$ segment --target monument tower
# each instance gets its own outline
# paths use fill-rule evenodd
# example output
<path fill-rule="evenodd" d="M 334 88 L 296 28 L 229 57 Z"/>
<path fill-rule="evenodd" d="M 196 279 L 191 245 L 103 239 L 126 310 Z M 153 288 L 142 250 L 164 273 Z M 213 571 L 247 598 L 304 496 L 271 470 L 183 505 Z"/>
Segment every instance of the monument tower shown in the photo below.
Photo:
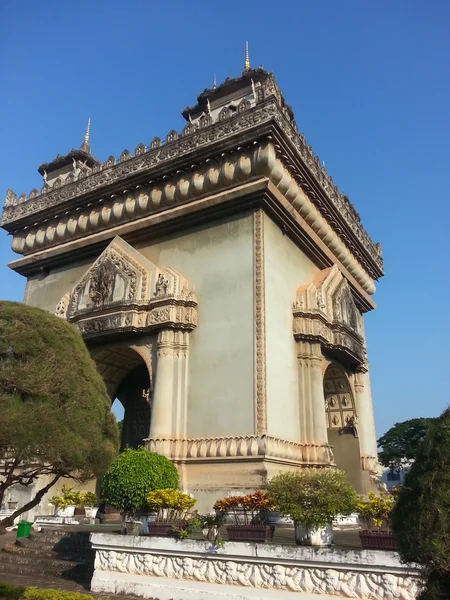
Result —
<path fill-rule="evenodd" d="M 232 490 L 254 490 L 279 471 L 296 468 L 335 465 L 345 470 L 359 493 L 373 488 L 377 470 L 377 453 L 363 317 L 374 307 L 375 280 L 384 275 L 380 246 L 372 242 L 348 198 L 340 192 L 296 126 L 293 113 L 269 71 L 251 68 L 247 54 L 243 73 L 199 94 L 196 104 L 182 111 L 186 124 L 181 133 L 171 130 L 163 141 L 159 138 L 101 162 L 90 153 L 89 126 L 82 147 L 38 167 L 44 180 L 42 189 L 18 196 L 8 189 L 0 225 L 12 235 L 12 249 L 22 256 L 9 266 L 27 278 L 24 302 L 52 311 L 75 325 L 82 334 L 105 382 L 112 401 L 118 397 L 125 407 L 123 445 L 144 445 L 171 458 L 178 465 L 183 487 L 196 495 L 205 508 L 216 498 Z"/>

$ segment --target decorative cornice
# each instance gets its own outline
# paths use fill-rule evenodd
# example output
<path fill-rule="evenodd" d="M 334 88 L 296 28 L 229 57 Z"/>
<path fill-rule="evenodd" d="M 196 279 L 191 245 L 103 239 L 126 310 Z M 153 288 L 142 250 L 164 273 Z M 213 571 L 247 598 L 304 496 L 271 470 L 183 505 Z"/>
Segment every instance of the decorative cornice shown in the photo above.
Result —
<path fill-rule="evenodd" d="M 265 325 L 265 276 L 264 253 L 264 214 L 262 209 L 257 209 L 254 213 L 254 272 L 255 324 L 255 369 L 256 433 L 259 435 L 266 433 L 267 427 L 266 382 L 266 351 L 265 340 L 266 336 Z"/>
<path fill-rule="evenodd" d="M 331 446 L 324 444 L 304 444 L 264 435 L 248 435 L 246 436 L 230 436 L 180 439 L 176 438 L 149 438 L 145 440 L 147 449 L 157 452 L 173 460 L 191 462 L 207 462 L 211 460 L 230 459 L 276 459 L 282 461 L 290 461 L 301 466 L 329 466 L 334 464 Z"/>
<path fill-rule="evenodd" d="M 372 294 L 376 290 L 373 281 L 363 266 L 358 262 L 344 243 L 321 216 L 319 212 L 290 175 L 277 155 L 273 144 L 267 142 L 263 144 L 257 144 L 251 149 L 224 156 L 214 161 L 209 161 L 200 167 L 181 173 L 163 185 L 151 186 L 141 186 L 138 190 L 131 193 L 127 191 L 107 202 L 95 205 L 85 210 L 65 215 L 57 222 L 44 223 L 39 227 L 29 229 L 14 237 L 12 246 L 15 251 L 23 253 L 30 253 L 59 244 L 73 238 L 82 237 L 101 228 L 111 227 L 141 217 L 145 214 L 165 209 L 184 202 L 191 201 L 206 194 L 211 194 L 227 187 L 231 187 L 253 178 L 268 177 L 311 228 L 348 270 L 367 293 Z"/>
<path fill-rule="evenodd" d="M 248 141 L 257 140 L 263 131 L 260 127 L 265 123 L 276 123 L 281 131 L 284 138 L 292 147 L 294 163 L 296 155 L 303 167 L 303 172 L 299 171 L 298 165 L 290 164 L 291 173 L 345 243 L 373 277 L 378 277 L 383 274 L 381 253 L 378 245 L 374 245 L 362 227 L 357 214 L 346 197 L 339 192 L 302 136 L 298 134 L 286 108 L 280 106 L 276 85 L 268 79 L 259 93 L 257 106 L 225 120 L 219 119 L 215 124 L 205 123 L 205 129 L 195 128 L 188 123 L 180 136 L 173 131 L 168 134 L 165 145 L 156 137 L 148 149 L 142 144 L 137 145 L 133 158 L 127 150 L 122 153 L 119 164 L 112 157 L 103 164 L 94 166 L 90 175 L 70 183 L 60 183 L 61 187 L 38 196 L 35 190 L 28 200 L 24 194 L 18 198 L 9 190 L 7 194 L 1 224 L 7 231 L 16 231 L 20 226 L 32 224 L 32 220 L 53 219 L 56 215 L 47 213 L 56 207 L 63 212 L 73 207 L 73 200 L 77 199 L 77 210 L 84 210 L 94 194 L 101 190 L 106 196 L 117 193 L 117 183 L 129 181 L 132 188 L 131 179 L 142 179 L 138 186 L 146 181 L 141 177 L 151 170 L 154 177 L 170 174 L 170 167 L 176 160 L 205 148 L 221 145 L 234 137 L 249 133 Z M 171 203 L 173 192 L 168 191 L 167 206 Z M 163 205 L 165 199 L 161 190 L 160 197 Z M 280 150 L 284 146 L 280 138 Z M 24 251 L 17 246 L 16 251 Z M 164 165 L 163 171 L 159 167 Z"/>

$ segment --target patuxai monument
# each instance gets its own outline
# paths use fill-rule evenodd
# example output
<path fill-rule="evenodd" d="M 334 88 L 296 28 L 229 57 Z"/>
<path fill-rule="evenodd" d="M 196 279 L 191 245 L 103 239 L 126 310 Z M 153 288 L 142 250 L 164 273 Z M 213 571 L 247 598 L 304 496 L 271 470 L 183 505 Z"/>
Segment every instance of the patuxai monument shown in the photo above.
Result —
<path fill-rule="evenodd" d="M 376 488 L 378 477 L 377 451 L 363 315 L 374 308 L 375 281 L 384 274 L 380 245 L 372 242 L 349 199 L 339 190 L 297 127 L 292 110 L 277 85 L 273 74 L 261 68 L 251 68 L 247 57 L 243 73 L 199 94 L 196 104 L 182 110 L 186 123 L 182 131 L 169 131 L 165 139 L 153 138 L 102 162 L 91 153 L 89 127 L 82 146 L 39 166 L 44 185 L 27 196 L 8 190 L 0 224 L 12 236 L 12 249 L 20 256 L 8 266 L 27 279 L 24 302 L 48 310 L 74 324 L 81 333 L 105 381 L 112 402 L 118 398 L 125 408 L 122 447 L 143 445 L 172 459 L 179 468 L 183 488 L 198 498 L 198 508 L 212 506 L 213 501 L 231 491 L 261 489 L 274 474 L 295 468 L 336 465 L 344 471 L 359 494 Z"/>

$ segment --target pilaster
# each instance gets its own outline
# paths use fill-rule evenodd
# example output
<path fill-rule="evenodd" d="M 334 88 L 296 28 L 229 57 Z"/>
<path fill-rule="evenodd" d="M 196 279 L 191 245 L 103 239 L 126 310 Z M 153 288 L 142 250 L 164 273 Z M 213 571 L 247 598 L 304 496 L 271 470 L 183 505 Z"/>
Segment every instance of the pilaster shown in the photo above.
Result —
<path fill-rule="evenodd" d="M 355 373 L 354 378 L 355 399 L 358 419 L 358 430 L 361 456 L 364 464 L 364 459 L 372 459 L 377 460 L 377 445 L 370 384 L 369 372 L 360 370 Z"/>
<path fill-rule="evenodd" d="M 324 444 L 328 443 L 326 418 L 321 365 L 322 361 L 322 355 L 320 343 L 313 343 L 300 340 L 297 344 L 297 359 L 299 379 L 299 396 L 301 420 L 300 427 L 302 443 Z"/>
<path fill-rule="evenodd" d="M 189 339 L 189 333 L 185 331 L 164 329 L 158 333 L 157 360 L 150 432 L 150 438 L 171 439 L 185 436 L 186 430 L 187 376 L 188 370 L 187 366 Z"/>

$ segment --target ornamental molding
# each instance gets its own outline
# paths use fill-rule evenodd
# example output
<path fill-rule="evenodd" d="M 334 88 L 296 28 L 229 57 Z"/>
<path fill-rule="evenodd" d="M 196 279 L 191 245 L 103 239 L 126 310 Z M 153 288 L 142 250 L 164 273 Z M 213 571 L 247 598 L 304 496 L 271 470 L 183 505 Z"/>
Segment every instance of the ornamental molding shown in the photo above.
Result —
<path fill-rule="evenodd" d="M 267 178 L 276 186 L 286 199 L 367 293 L 373 294 L 375 290 L 373 279 L 327 222 L 321 216 L 317 209 L 291 176 L 276 153 L 275 146 L 269 142 L 253 145 L 250 149 L 223 156 L 218 159 L 179 174 L 173 179 L 166 179 L 164 184 L 152 186 L 140 186 L 138 190 L 124 192 L 105 202 L 97 203 L 86 209 L 64 215 L 57 221 L 50 221 L 15 234 L 12 243 L 13 250 L 26 255 L 75 239 L 94 233 L 99 229 L 105 229 L 156 212 L 196 199 L 201 196 L 213 194 L 225 188 L 241 185 L 244 180 Z"/>
<path fill-rule="evenodd" d="M 343 355 L 358 368 L 364 369 L 366 357 L 362 321 L 362 316 L 355 303 L 349 284 L 343 276 L 336 265 L 320 271 L 310 284 L 297 289 L 296 299 L 293 305 L 293 333 L 296 341 L 303 341 L 318 342 L 323 349 L 334 350 Z M 298 358 L 311 360 L 312 356 L 307 355 Z"/>
<path fill-rule="evenodd" d="M 266 338 L 265 323 L 265 276 L 264 253 L 264 213 L 261 209 L 257 209 L 254 213 L 254 234 L 253 238 L 254 246 L 254 272 L 255 324 L 255 375 L 256 405 L 255 409 L 256 415 L 256 433 L 259 435 L 266 433 L 267 429 L 267 410 L 266 387 L 266 347 L 265 342 Z"/>
<path fill-rule="evenodd" d="M 176 555 L 156 549 L 128 547 L 113 549 L 103 546 L 100 535 L 92 541 L 96 551 L 93 590 L 109 592 L 111 581 L 119 582 L 119 587 L 114 587 L 114 591 L 140 591 L 133 587 L 135 579 L 127 581 L 123 575 L 139 575 L 144 583 L 146 576 L 172 580 L 186 580 L 197 582 L 230 585 L 245 587 L 311 594 L 334 596 L 338 598 L 356 598 L 360 600 L 385 600 L 389 599 L 414 600 L 420 590 L 418 572 L 398 568 L 386 573 L 366 565 L 345 563 L 340 565 L 325 559 L 319 562 L 316 557 L 305 564 L 296 560 L 271 557 L 271 559 L 231 555 L 211 554 L 201 555 L 206 551 L 201 543 L 194 550 L 183 547 L 182 541 Z M 121 573 L 121 580 L 114 579 L 114 573 Z M 111 573 L 107 580 L 102 574 Z M 103 580 L 107 587 L 102 587 Z"/>
<path fill-rule="evenodd" d="M 66 293 L 56 307 L 55 314 L 73 323 L 85 338 L 125 331 L 138 331 L 142 333 L 168 328 L 190 331 L 197 326 L 197 299 L 194 291 L 190 289 L 187 280 L 176 271 L 170 268 L 161 270 L 118 236 L 109 245 L 82 277 L 71 293 Z"/>
<path fill-rule="evenodd" d="M 292 177 L 301 187 L 318 210 L 326 219 L 330 227 L 363 265 L 370 275 L 375 278 L 383 274 L 380 245 L 374 244 L 362 227 L 359 217 L 346 196 L 339 192 L 302 136 L 298 132 L 286 113 L 274 99 L 275 94 L 268 90 L 265 101 L 226 120 L 218 119 L 216 123 L 195 128 L 188 123 L 181 136 L 169 134 L 164 146 L 160 140 L 155 139 L 144 153 L 142 143 L 136 149 L 133 158 L 128 151 L 124 151 L 118 164 L 112 156 L 105 162 L 77 174 L 78 180 L 63 184 L 55 190 L 44 186 L 42 195 L 36 195 L 36 190 L 27 198 L 24 194 L 18 197 L 8 189 L 1 225 L 10 232 L 17 232 L 21 220 L 26 220 L 41 247 L 64 233 L 64 218 L 55 224 L 61 231 L 48 236 L 41 212 L 46 212 L 45 219 L 57 219 L 54 208 L 63 215 L 73 208 L 73 200 L 77 199 L 76 211 L 86 211 L 87 205 L 100 202 L 114 204 L 114 219 L 120 220 L 122 213 L 132 212 L 138 196 L 141 210 L 146 213 L 148 202 L 140 197 L 140 187 L 149 184 L 140 176 L 150 170 L 155 171 L 151 180 L 157 181 L 160 176 L 176 178 L 176 174 L 170 173 L 171 162 L 217 142 L 224 145 L 227 140 L 239 134 L 249 133 L 247 143 L 255 142 L 271 130 L 263 127 L 256 138 L 254 129 L 266 124 L 276 124 L 283 137 L 277 144 L 277 149 Z M 96 218 L 83 214 L 78 233 L 85 235 L 90 227 L 101 226 L 103 218 L 108 218 L 108 209 Z M 176 190 L 169 187 L 164 191 L 160 189 L 157 204 L 172 204 Z M 14 250 L 19 253 L 32 251 L 30 245 L 33 240 L 32 235 L 26 245 L 16 242 Z M 127 189 L 136 197 L 124 202 L 116 199 Z M 180 188 L 192 187 L 191 194 L 197 195 L 194 186 L 180 180 Z M 69 230 L 77 230 L 77 223 L 67 223 Z M 117 192 L 117 185 L 123 181 L 123 192 Z M 137 185 L 129 182 L 131 178 L 140 179 Z M 33 227 L 32 222 L 41 222 L 41 227 Z M 99 192 L 103 189 L 104 197 L 99 199 Z M 291 150 L 285 151 L 286 141 Z M 172 188 L 176 188 L 177 184 L 172 182 Z M 292 160 L 292 149 L 296 160 Z"/>
<path fill-rule="evenodd" d="M 178 439 L 180 438 L 147 438 L 146 443 L 147 449 L 164 455 L 172 460 L 190 462 L 201 462 L 224 459 L 228 460 L 253 459 L 284 461 L 293 463 L 299 466 L 329 466 L 334 464 L 334 460 L 331 447 L 326 444 L 304 444 L 264 435 L 250 435 L 246 436 L 232 436 Z"/>

